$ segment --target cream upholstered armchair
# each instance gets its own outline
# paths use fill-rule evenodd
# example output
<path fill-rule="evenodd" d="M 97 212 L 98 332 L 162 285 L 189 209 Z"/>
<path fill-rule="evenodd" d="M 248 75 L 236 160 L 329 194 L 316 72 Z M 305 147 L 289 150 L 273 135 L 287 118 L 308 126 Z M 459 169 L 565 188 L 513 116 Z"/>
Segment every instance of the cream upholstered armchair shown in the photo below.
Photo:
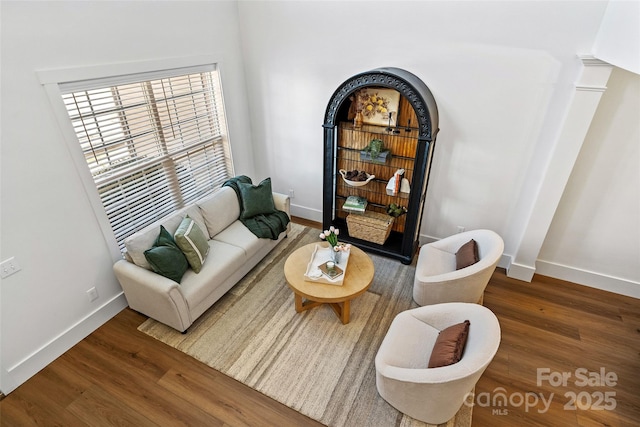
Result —
<path fill-rule="evenodd" d="M 381 397 L 398 410 L 418 420 L 432 424 L 445 423 L 454 417 L 497 352 L 501 338 L 500 324 L 494 313 L 484 306 L 472 303 L 443 303 L 413 309 L 402 312 L 395 317 L 377 353 L 375 360 L 377 389 Z M 451 365 L 434 368 L 428 368 L 431 353 L 440 331 L 465 320 L 470 322 L 466 344 L 460 361 Z"/>
<path fill-rule="evenodd" d="M 417 261 L 413 292 L 413 299 L 421 306 L 446 302 L 460 302 L 481 303 L 484 291 L 504 250 L 504 244 L 502 238 L 496 233 L 490 230 L 479 229 L 456 234 L 422 246 Z M 476 241 L 478 249 L 479 261 L 474 264 L 456 271 L 456 252 L 471 239 Z"/>

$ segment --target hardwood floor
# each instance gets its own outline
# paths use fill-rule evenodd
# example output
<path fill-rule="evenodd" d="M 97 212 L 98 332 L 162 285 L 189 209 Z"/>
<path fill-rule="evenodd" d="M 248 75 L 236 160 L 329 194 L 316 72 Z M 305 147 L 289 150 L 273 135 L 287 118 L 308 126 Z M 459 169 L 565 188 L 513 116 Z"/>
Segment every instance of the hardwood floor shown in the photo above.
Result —
<path fill-rule="evenodd" d="M 0 402 L 1 426 L 177 426 L 320 426 L 322 425 L 278 403 L 184 354 L 140 332 L 136 328 L 147 318 L 127 308 L 10 394 Z"/>
<path fill-rule="evenodd" d="M 484 305 L 492 310 L 499 318 L 502 330 L 502 340 L 498 353 L 477 385 L 473 418 L 475 426 L 640 426 L 640 300 L 602 291 L 547 277 L 536 275 L 531 284 L 507 278 L 503 270 L 497 269 L 485 292 Z M 510 399 L 506 406 L 483 404 L 489 395 L 492 399 L 502 391 Z M 540 385 L 538 385 L 538 369 L 546 369 L 540 376 Z M 558 377 L 567 372 L 565 383 Z"/>
<path fill-rule="evenodd" d="M 542 276 L 535 276 L 531 284 L 507 278 L 503 270 L 497 269 L 486 291 L 483 304 L 496 313 L 501 323 L 502 339 L 499 351 L 477 385 L 473 418 L 473 426 L 638 426 L 640 421 L 640 301 Z M 322 425 L 136 330 L 147 317 L 126 309 L 0 401 L 0 426 L 111 426 L 115 425 L 150 426 L 186 425 L 191 426 L 320 426 Z M 616 384 L 608 377 L 609 385 L 580 387 L 581 373 L 578 368 L 592 376 L 604 370 L 617 376 Z M 570 372 L 566 385 L 555 385 L 545 379 L 537 385 L 537 370 L 545 368 L 553 381 L 557 373 Z M 576 393 L 576 410 L 564 409 L 571 401 L 570 391 Z M 616 405 L 614 410 L 598 410 L 588 407 L 597 403 L 606 406 Z M 506 405 L 499 406 L 500 392 L 507 397 Z"/>

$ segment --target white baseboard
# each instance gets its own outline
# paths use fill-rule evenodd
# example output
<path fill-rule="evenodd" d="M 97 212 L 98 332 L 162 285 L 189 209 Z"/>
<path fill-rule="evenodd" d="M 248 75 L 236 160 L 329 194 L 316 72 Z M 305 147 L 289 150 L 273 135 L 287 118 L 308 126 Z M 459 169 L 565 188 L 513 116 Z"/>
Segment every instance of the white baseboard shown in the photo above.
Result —
<path fill-rule="evenodd" d="M 290 211 L 292 216 L 294 216 L 306 219 L 317 222 L 322 223 L 323 219 L 322 210 L 312 209 L 304 206 L 298 205 L 292 203 L 290 206 Z"/>
<path fill-rule="evenodd" d="M 500 259 L 497 265 L 498 267 L 503 268 L 506 270 L 508 270 L 511 264 L 512 258 L 512 256 L 508 254 L 503 254 Z"/>
<path fill-rule="evenodd" d="M 640 283 L 626 279 L 564 265 L 542 260 L 537 260 L 536 265 L 536 273 L 547 276 L 607 291 L 640 299 Z"/>
<path fill-rule="evenodd" d="M 441 239 L 435 237 L 423 234 L 420 234 L 419 237 L 419 244 L 420 246 L 434 242 Z"/>
<path fill-rule="evenodd" d="M 533 277 L 536 272 L 536 268 L 531 266 L 526 265 L 513 262 L 512 257 L 508 256 L 509 260 L 506 267 L 507 273 L 507 277 L 508 277 L 527 282 L 531 282 Z"/>
<path fill-rule="evenodd" d="M 2 392 L 6 395 L 15 389 L 72 347 L 128 306 L 124 293 L 121 292 L 81 320 L 21 361 L 3 372 Z"/>

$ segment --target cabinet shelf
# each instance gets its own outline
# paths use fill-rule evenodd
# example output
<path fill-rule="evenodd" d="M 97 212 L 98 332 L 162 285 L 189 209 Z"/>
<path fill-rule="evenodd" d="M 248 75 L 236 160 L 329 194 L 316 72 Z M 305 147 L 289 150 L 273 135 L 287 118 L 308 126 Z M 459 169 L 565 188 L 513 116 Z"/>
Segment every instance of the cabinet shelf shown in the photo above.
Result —
<path fill-rule="evenodd" d="M 324 134 L 323 227 L 335 226 L 341 228 L 341 239 L 373 253 L 391 257 L 408 264 L 412 261 L 418 246 L 419 232 L 424 209 L 429 173 L 438 126 L 437 107 L 431 93 L 425 84 L 413 74 L 397 68 L 382 68 L 353 76 L 337 88 L 329 102 L 323 126 Z M 390 235 L 383 244 L 355 238 L 349 234 L 346 219 L 348 215 L 358 215 L 341 209 L 348 196 L 358 196 L 367 199 L 368 204 L 366 210 L 386 214 L 386 207 L 392 203 L 407 208 L 407 213 L 395 219 Z M 357 127 L 353 124 L 354 99 L 360 89 L 373 89 L 388 93 L 390 88 L 400 93 L 398 104 L 390 106 L 390 111 L 394 111 L 397 125 L 390 130 L 385 126 L 367 124 Z M 338 171 L 342 169 L 363 171 L 376 177 L 365 185 L 357 187 L 346 185 Z M 388 158 L 383 162 L 361 158 L 361 151 L 365 150 L 373 139 L 383 140 L 383 150 L 389 150 Z M 386 188 L 389 181 L 400 168 L 404 170 L 403 177 L 409 181 L 410 193 L 387 194 Z"/>
<path fill-rule="evenodd" d="M 371 203 L 377 203 L 382 205 L 386 205 L 390 203 L 401 203 L 401 201 L 406 201 L 409 197 L 410 193 L 399 193 L 396 195 L 391 195 L 387 194 L 386 189 L 387 181 L 382 181 L 372 180 L 369 184 L 363 187 L 352 187 L 342 183 L 337 183 L 335 192 L 337 197 L 357 196 L 366 198 Z"/>
<path fill-rule="evenodd" d="M 359 156 L 359 154 L 362 150 L 360 149 L 344 147 L 338 147 L 338 151 L 346 151 L 357 152 Z M 414 161 L 414 159 L 410 157 L 401 156 L 390 153 L 390 159 L 397 158 L 397 159 Z M 360 159 L 357 161 L 360 161 L 364 163 L 371 163 L 384 166 L 388 164 L 386 163 L 378 162 L 370 160 L 364 160 Z"/>
<path fill-rule="evenodd" d="M 368 210 L 372 210 L 371 207 L 376 207 L 382 209 L 386 209 L 386 205 L 381 204 L 373 202 L 368 201 Z M 337 195 L 336 198 L 338 200 L 346 200 L 348 196 L 341 195 Z M 395 203 L 398 204 L 402 204 L 400 203 Z M 342 204 L 341 202 L 340 207 Z M 342 210 L 341 206 L 340 209 Z"/>

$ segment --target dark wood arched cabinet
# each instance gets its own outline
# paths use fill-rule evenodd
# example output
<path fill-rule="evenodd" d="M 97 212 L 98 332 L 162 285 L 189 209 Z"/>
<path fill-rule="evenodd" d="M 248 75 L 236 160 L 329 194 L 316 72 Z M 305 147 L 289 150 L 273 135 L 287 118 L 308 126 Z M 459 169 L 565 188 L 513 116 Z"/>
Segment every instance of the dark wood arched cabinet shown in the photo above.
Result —
<path fill-rule="evenodd" d="M 397 68 L 379 68 L 351 77 L 338 87 L 328 103 L 324 120 L 323 229 L 332 225 L 340 229 L 340 240 L 351 243 L 369 252 L 397 259 L 410 265 L 417 250 L 431 163 L 438 131 L 438 112 L 435 100 L 427 85 L 410 72 Z M 395 218 L 387 213 L 395 207 L 395 213 L 404 208 L 406 213 Z M 355 178 L 356 170 L 360 176 Z"/>

